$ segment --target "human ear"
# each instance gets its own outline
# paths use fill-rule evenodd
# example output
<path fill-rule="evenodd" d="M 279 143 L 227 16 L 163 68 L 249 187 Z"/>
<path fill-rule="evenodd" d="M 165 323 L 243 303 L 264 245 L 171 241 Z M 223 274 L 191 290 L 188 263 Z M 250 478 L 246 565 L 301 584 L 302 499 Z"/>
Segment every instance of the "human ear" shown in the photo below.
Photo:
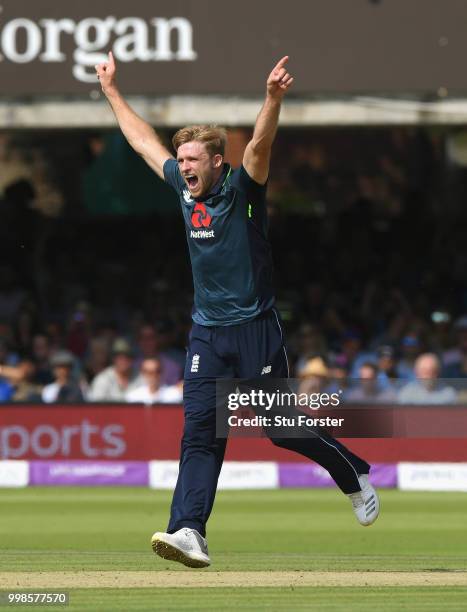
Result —
<path fill-rule="evenodd" d="M 223 156 L 220 154 L 215 154 L 212 159 L 214 168 L 218 168 L 222 165 L 223 161 Z"/>

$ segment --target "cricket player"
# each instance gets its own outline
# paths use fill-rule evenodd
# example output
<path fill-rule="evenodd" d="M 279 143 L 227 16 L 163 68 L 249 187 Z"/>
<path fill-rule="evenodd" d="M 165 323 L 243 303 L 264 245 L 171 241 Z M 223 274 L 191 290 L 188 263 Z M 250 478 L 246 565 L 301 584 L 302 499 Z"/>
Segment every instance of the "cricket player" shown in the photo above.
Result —
<path fill-rule="evenodd" d="M 193 567 L 210 566 L 206 537 L 206 524 L 211 512 L 227 441 L 216 437 L 216 378 L 289 377 L 288 364 L 280 316 L 276 309 L 272 281 L 272 258 L 267 236 L 266 190 L 272 146 L 277 129 L 282 100 L 294 81 L 287 68 L 288 57 L 282 57 L 267 78 L 265 100 L 257 118 L 252 138 L 245 149 L 241 167 L 235 170 L 223 161 L 227 134 L 223 128 L 208 126 L 191 126 L 180 129 L 173 138 L 176 159 L 165 147 L 152 127 L 135 113 L 119 92 L 116 81 L 116 64 L 110 52 L 107 61 L 96 66 L 97 76 L 125 137 L 134 149 L 160 177 L 173 187 L 178 196 L 184 219 L 192 267 L 194 290 L 193 326 L 190 335 L 184 378 L 184 406 L 185 420 L 178 480 L 175 488 L 167 532 L 156 532 L 152 538 L 152 547 L 159 556 Z M 370 466 L 325 432 L 313 436 L 294 438 L 271 438 L 274 444 L 299 453 L 323 466 L 350 500 L 358 520 L 363 526 L 375 522 L 379 512 L 378 495 L 367 479 Z"/>

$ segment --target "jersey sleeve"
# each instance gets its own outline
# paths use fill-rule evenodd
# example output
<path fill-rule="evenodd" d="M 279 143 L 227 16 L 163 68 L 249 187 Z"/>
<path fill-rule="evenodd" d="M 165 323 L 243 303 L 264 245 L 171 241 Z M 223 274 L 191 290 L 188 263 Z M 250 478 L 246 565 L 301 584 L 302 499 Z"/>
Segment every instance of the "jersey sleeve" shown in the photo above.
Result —
<path fill-rule="evenodd" d="M 185 184 L 179 170 L 178 163 L 174 158 L 170 158 L 165 161 L 163 168 L 164 176 L 165 183 L 166 182 L 178 191 L 181 187 L 182 189 Z"/>
<path fill-rule="evenodd" d="M 265 202 L 267 187 L 267 182 L 263 186 L 250 177 L 243 165 L 234 171 L 231 181 L 232 186 L 233 186 L 244 194 L 250 202 L 257 205 L 264 204 Z"/>

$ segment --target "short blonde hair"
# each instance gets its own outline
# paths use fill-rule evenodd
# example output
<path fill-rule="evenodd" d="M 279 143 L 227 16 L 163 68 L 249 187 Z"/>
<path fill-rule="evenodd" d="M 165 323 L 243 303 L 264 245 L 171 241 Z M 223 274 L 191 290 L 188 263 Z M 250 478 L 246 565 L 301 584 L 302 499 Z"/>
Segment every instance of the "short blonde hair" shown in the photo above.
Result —
<path fill-rule="evenodd" d="M 227 133 L 224 128 L 214 125 L 194 125 L 182 128 L 176 132 L 172 140 L 175 151 L 183 144 L 194 141 L 204 143 L 208 152 L 211 156 L 218 154 L 224 155 L 227 138 Z"/>

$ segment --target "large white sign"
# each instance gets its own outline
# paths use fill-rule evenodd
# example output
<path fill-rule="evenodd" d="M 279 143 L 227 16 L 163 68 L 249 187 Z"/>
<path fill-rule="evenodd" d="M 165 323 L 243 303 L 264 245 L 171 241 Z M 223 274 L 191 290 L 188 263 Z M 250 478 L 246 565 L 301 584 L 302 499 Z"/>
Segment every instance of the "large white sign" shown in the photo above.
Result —
<path fill-rule="evenodd" d="M 7 61 L 20 64 L 25 64 L 38 60 L 45 63 L 65 62 L 68 58 L 63 45 L 65 37 L 71 37 L 74 44 L 72 74 L 78 81 L 95 83 L 95 65 L 106 60 L 108 52 L 111 48 L 117 60 L 122 62 L 193 61 L 198 57 L 193 48 L 193 28 L 189 20 L 183 17 L 164 18 L 156 17 L 148 20 L 138 17 L 125 17 L 119 19 L 111 15 L 105 18 L 90 17 L 77 21 L 68 18 L 54 19 L 49 18 L 36 21 L 26 18 L 16 18 L 0 25 L 0 61 Z"/>
<path fill-rule="evenodd" d="M 26 461 L 18 461 L 0 460 L 0 487 L 24 487 L 28 485 L 29 479 L 29 463 Z"/>
<path fill-rule="evenodd" d="M 402 490 L 425 491 L 467 491 L 467 463 L 398 463 L 398 487 Z"/>
<path fill-rule="evenodd" d="M 218 484 L 218 489 L 274 489 L 279 487 L 279 481 L 278 464 L 273 462 L 242 462 L 228 461 L 223 464 Z M 151 461 L 149 467 L 149 483 L 150 487 L 158 489 L 174 489 L 177 481 L 179 465 L 177 461 Z"/>

